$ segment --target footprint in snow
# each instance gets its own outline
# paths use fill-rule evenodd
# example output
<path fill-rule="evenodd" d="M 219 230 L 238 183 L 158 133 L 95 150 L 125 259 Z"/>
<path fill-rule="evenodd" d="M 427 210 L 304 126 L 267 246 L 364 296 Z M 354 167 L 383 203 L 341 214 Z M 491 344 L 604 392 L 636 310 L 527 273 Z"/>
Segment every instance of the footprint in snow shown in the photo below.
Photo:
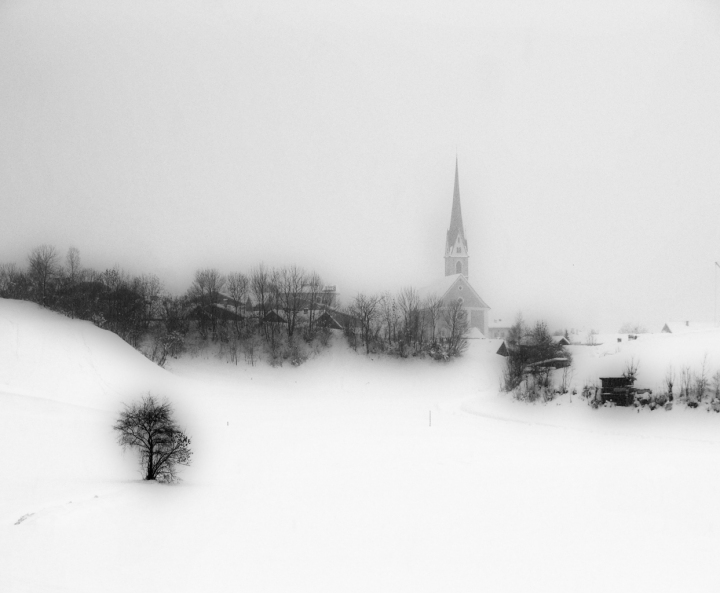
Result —
<path fill-rule="evenodd" d="M 24 521 L 31 517 L 35 513 L 29 513 L 24 515 L 17 520 L 14 525 L 18 525 L 22 523 Z"/>
<path fill-rule="evenodd" d="M 27 513 L 18 519 L 14 524 L 14 525 L 18 525 L 25 521 L 35 514 L 36 513 Z M 96 499 L 100 497 L 97 495 L 94 495 L 95 500 Z M 72 504 L 73 501 L 69 501 L 68 504 Z"/>

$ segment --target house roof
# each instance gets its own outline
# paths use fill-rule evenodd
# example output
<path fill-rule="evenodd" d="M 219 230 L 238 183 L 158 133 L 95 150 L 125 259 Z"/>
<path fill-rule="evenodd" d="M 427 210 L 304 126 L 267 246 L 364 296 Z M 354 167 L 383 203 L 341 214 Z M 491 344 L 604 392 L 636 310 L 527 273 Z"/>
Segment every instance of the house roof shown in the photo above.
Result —
<path fill-rule="evenodd" d="M 484 339 L 485 337 L 481 331 L 476 327 L 471 327 L 468 331 L 466 337 L 469 339 Z"/>
<path fill-rule="evenodd" d="M 282 317 L 274 311 L 269 311 L 263 319 L 264 322 L 287 323 L 287 321 Z"/>
<path fill-rule="evenodd" d="M 326 311 L 321 314 L 316 321 L 316 325 L 327 327 L 331 329 L 343 329 L 339 322 L 332 316 Z"/>

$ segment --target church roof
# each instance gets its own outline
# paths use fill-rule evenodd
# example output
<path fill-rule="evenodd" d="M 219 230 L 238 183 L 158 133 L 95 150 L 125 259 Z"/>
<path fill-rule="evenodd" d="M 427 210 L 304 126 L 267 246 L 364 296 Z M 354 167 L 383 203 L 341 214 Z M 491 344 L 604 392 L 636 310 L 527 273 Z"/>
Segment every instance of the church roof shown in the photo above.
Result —
<path fill-rule="evenodd" d="M 460 200 L 459 181 L 458 162 L 456 156 L 456 167 L 455 176 L 451 217 L 450 226 L 447 232 L 446 247 L 451 248 L 455 243 L 458 235 L 460 235 L 467 250 L 467 242 L 465 238 L 462 217 L 461 205 Z"/>
<path fill-rule="evenodd" d="M 442 299 L 453 287 L 456 283 L 460 282 L 470 290 L 477 298 L 480 304 L 480 307 L 490 309 L 487 305 L 470 284 L 463 274 L 453 274 L 445 277 L 429 285 L 418 290 L 419 297 L 424 300 L 432 296 L 436 296 Z"/>
<path fill-rule="evenodd" d="M 446 276 L 437 281 L 418 290 L 418 293 L 421 299 L 425 299 L 432 296 L 443 297 L 455 283 L 461 274 L 453 274 L 455 275 Z"/>

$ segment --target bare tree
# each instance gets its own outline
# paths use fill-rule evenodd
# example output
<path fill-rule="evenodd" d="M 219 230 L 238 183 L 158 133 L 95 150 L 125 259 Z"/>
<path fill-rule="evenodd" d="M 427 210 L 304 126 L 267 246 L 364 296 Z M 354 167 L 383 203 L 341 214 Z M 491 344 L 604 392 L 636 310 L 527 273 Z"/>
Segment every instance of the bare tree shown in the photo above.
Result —
<path fill-rule="evenodd" d="M 83 299 L 78 292 L 78 286 L 82 279 L 82 271 L 80 265 L 80 257 L 78 249 L 74 247 L 70 247 L 65 257 L 66 265 L 64 269 L 60 268 L 61 272 L 61 280 L 60 285 L 59 298 L 56 304 L 59 310 L 73 318 L 77 317 L 79 306 Z"/>
<path fill-rule="evenodd" d="M 447 352 L 449 356 L 458 356 L 462 354 L 467 347 L 467 336 L 468 326 L 467 313 L 459 299 L 451 302 L 443 309 L 443 318 L 448 334 L 447 340 L 448 344 Z"/>
<path fill-rule="evenodd" d="M 251 271 L 250 282 L 250 290 L 255 300 L 255 304 L 259 307 L 261 319 L 265 316 L 269 309 L 268 305 L 271 291 L 270 273 L 264 264 L 261 263 Z"/>
<path fill-rule="evenodd" d="M 565 366 L 562 371 L 560 387 L 560 392 L 563 394 L 568 393 L 572 380 L 574 374 L 571 366 Z"/>
<path fill-rule="evenodd" d="M 321 302 L 322 285 L 322 281 L 318 273 L 314 271 L 309 273 L 306 280 L 306 296 L 308 308 L 308 325 L 307 329 L 308 337 L 313 336 L 314 331 L 315 311 L 322 305 L 326 305 L 326 303 Z"/>
<path fill-rule="evenodd" d="M 681 400 L 684 397 L 686 401 L 690 400 L 691 387 L 692 381 L 692 373 L 690 367 L 686 365 L 686 366 L 681 367 L 680 378 L 680 396 Z"/>
<path fill-rule="evenodd" d="M 72 285 L 76 284 L 80 280 L 81 272 L 81 263 L 79 251 L 76 247 L 70 247 L 66 255 L 66 267 L 68 279 Z"/>
<path fill-rule="evenodd" d="M 414 343 L 417 348 L 417 343 L 419 338 L 420 326 L 419 308 L 420 304 L 420 299 L 416 290 L 411 287 L 405 287 L 400 292 L 397 299 L 398 304 L 402 317 L 403 327 L 402 332 L 403 338 L 402 342 L 408 346 Z"/>
<path fill-rule="evenodd" d="M 397 341 L 397 328 L 400 319 L 398 306 L 396 300 L 390 292 L 386 291 L 381 297 L 379 305 L 380 310 L 379 315 L 385 327 L 387 341 L 390 346 Z"/>
<path fill-rule="evenodd" d="M 377 331 L 376 324 L 379 314 L 379 309 L 380 297 L 375 295 L 365 295 L 360 292 L 355 298 L 351 308 L 351 313 L 356 316 L 360 323 L 361 335 L 366 347 L 366 354 L 370 354 L 370 344 Z"/>
<path fill-rule="evenodd" d="M 24 299 L 28 297 L 30 289 L 30 280 L 25 272 L 14 263 L 0 265 L 0 297 L 15 299 Z"/>
<path fill-rule="evenodd" d="M 143 326 L 146 330 L 152 322 L 161 318 L 162 312 L 162 300 L 163 286 L 159 278 L 153 274 L 143 274 L 136 278 L 134 283 L 136 291 L 140 294 L 143 300 Z"/>
<path fill-rule="evenodd" d="M 715 408 L 720 404 L 720 371 L 716 371 L 712 378 L 712 402 Z M 716 409 L 718 412 L 720 410 Z"/>
<path fill-rule="evenodd" d="M 707 362 L 708 354 L 705 353 L 700 370 L 701 371 L 694 373 L 695 393 L 698 403 L 702 402 L 706 392 L 710 386 L 710 382 L 707 373 Z"/>
<path fill-rule="evenodd" d="M 431 339 L 431 343 L 435 343 L 436 339 L 436 333 L 439 320 L 440 322 L 443 303 L 441 298 L 436 295 L 432 295 L 426 298 L 424 303 L 425 319 L 430 329 Z"/>
<path fill-rule="evenodd" d="M 53 281 L 59 272 L 58 261 L 58 256 L 54 247 L 49 245 L 42 245 L 33 249 L 28 257 L 29 263 L 29 276 L 35 290 L 36 297 L 36 301 L 44 307 L 48 302 Z"/>
<path fill-rule="evenodd" d="M 144 302 L 137 279 L 133 279 L 117 265 L 107 270 L 101 276 L 103 288 L 100 301 L 101 305 L 98 311 L 100 316 L 95 319 L 96 324 L 106 328 L 117 334 L 133 346 L 137 347 L 144 328 Z"/>
<path fill-rule="evenodd" d="M 240 317 L 242 308 L 248 295 L 249 281 L 248 277 L 242 273 L 236 272 L 228 275 L 227 280 L 227 288 L 229 296 L 231 297 L 235 315 L 235 329 L 237 334 L 239 334 L 240 330 L 238 319 Z"/>
<path fill-rule="evenodd" d="M 639 334 L 648 333 L 646 328 L 640 324 L 630 322 L 626 322 L 619 328 L 618 333 L 623 334 Z"/>
<path fill-rule="evenodd" d="M 277 291 L 277 299 L 279 307 L 284 313 L 287 324 L 287 332 L 289 339 L 293 336 L 297 320 L 298 313 L 304 301 L 303 287 L 306 283 L 307 276 L 303 269 L 293 265 L 280 268 L 274 276 L 275 278 L 274 284 Z"/>
<path fill-rule="evenodd" d="M 664 380 L 666 388 L 669 401 L 673 401 L 673 389 L 675 378 L 675 373 L 671 364 L 666 372 Z"/>
<path fill-rule="evenodd" d="M 510 348 L 518 348 L 522 342 L 523 338 L 527 335 L 528 331 L 526 324 L 521 313 L 519 313 L 516 318 L 514 324 L 510 327 L 506 341 Z"/>
<path fill-rule="evenodd" d="M 189 290 L 189 296 L 196 304 L 196 310 L 200 327 L 200 332 L 204 335 L 207 330 L 216 331 L 219 316 L 217 306 L 220 299 L 220 292 L 225 284 L 226 280 L 216 268 L 207 268 L 196 271 L 193 283 Z"/>
<path fill-rule="evenodd" d="M 168 400 L 158 401 L 152 394 L 142 398 L 141 402 L 126 406 L 113 428 L 118 432 L 118 443 L 124 448 L 129 447 L 138 449 L 140 456 L 140 464 L 146 480 L 158 480 L 172 482 L 177 480 L 176 465 L 189 466 L 191 457 L 190 439 L 179 427 L 173 418 L 173 410 Z"/>

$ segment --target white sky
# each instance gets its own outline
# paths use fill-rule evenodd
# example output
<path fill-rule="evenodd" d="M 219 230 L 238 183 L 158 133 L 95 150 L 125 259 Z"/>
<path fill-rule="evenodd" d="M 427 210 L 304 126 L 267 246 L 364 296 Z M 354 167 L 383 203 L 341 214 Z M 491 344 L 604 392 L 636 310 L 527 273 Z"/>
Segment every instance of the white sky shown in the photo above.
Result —
<path fill-rule="evenodd" d="M 213 266 L 225 272 L 246 271 L 262 260 L 269 265 L 296 263 L 318 271 L 344 294 L 429 284 L 444 273 L 444 236 L 450 219 L 455 153 L 459 155 L 462 208 L 471 257 L 470 280 L 492 308 L 491 318 L 545 317 L 552 328 L 579 327 L 615 331 L 623 321 L 641 322 L 658 331 L 665 320 L 714 319 L 715 262 L 720 256 L 720 7 L 710 0 L 581 3 L 568 0 L 447 3 L 386 2 L 244 3 L 141 0 L 0 1 L 0 261 L 23 262 L 30 248 L 41 243 L 79 247 L 84 264 L 103 270 L 117 263 L 132 273 L 154 272 L 174 291 L 184 291 L 198 267 Z"/>

